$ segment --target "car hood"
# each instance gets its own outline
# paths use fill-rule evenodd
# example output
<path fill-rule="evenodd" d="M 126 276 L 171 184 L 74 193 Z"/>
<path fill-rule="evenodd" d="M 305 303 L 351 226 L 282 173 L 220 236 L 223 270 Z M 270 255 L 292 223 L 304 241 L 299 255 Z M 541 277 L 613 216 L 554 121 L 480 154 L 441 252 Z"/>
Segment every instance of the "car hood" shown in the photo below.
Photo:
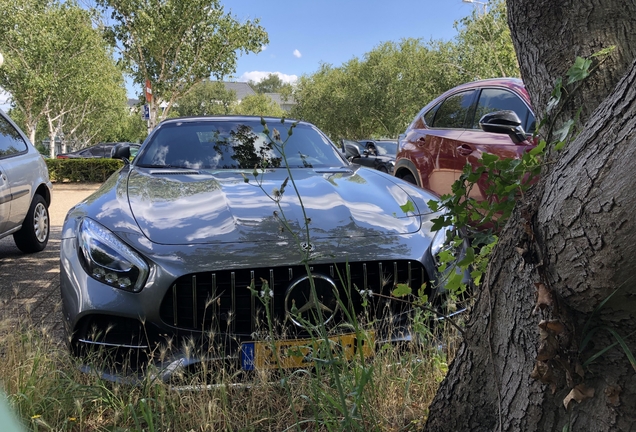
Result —
<path fill-rule="evenodd" d="M 285 169 L 270 170 L 255 177 L 248 171 L 196 171 L 138 168 L 130 170 L 127 187 L 128 200 L 132 214 L 141 232 L 153 243 L 176 245 L 236 242 L 278 241 L 290 239 L 287 226 L 301 238 L 306 238 L 303 209 L 309 222 L 310 238 L 323 238 L 405 234 L 419 231 L 421 224 L 420 214 L 429 210 L 415 207 L 406 214 L 401 207 L 413 201 L 397 179 L 369 169 L 292 169 L 292 177 L 302 199 L 302 205 L 295 192 L 291 178 L 281 196 L 281 187 L 288 175 Z"/>

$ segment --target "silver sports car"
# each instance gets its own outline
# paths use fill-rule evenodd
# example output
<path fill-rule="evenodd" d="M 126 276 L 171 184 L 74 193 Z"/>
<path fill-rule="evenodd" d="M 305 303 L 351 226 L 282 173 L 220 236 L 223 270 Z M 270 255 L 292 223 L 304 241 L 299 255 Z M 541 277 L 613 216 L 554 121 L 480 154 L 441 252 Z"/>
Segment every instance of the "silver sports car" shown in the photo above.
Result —
<path fill-rule="evenodd" d="M 203 362 L 222 360 L 245 370 L 268 367 L 268 359 L 276 358 L 284 368 L 298 366 L 311 360 L 311 344 L 306 342 L 318 327 L 338 344 L 354 350 L 361 345 L 352 329 L 352 319 L 369 330 L 363 344 L 369 350 L 374 343 L 409 339 L 409 311 L 402 302 L 391 301 L 391 292 L 399 282 L 418 289 L 425 283 L 432 290 L 438 277 L 434 256 L 444 245 L 444 232 L 431 233 L 432 219 L 438 216 L 426 206 L 434 196 L 408 183 L 380 171 L 349 164 L 340 150 L 314 125 L 275 118 L 227 117 L 180 118 L 164 121 L 150 134 L 134 159 L 106 181 L 97 192 L 70 210 L 64 223 L 61 250 L 61 288 L 64 321 L 72 351 L 81 357 L 97 349 L 127 354 L 135 367 L 157 366 L 166 380 L 176 371 Z M 130 149 L 124 143 L 113 150 L 113 157 L 128 158 Z M 272 332 L 276 332 L 279 355 L 272 356 Z M 291 346 L 297 348 L 294 355 L 285 355 Z"/>

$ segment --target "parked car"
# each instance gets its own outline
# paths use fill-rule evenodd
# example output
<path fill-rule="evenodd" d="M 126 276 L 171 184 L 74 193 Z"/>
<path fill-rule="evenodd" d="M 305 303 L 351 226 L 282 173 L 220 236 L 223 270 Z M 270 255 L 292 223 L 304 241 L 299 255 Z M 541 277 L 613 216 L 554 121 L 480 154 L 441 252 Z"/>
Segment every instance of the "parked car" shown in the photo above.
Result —
<path fill-rule="evenodd" d="M 26 253 L 31 253 L 43 250 L 48 243 L 50 228 L 50 222 L 48 209 L 51 201 L 51 190 L 52 186 L 45 161 L 18 126 L 0 109 L 0 239 L 12 234 L 16 245 L 20 250 Z"/>
<path fill-rule="evenodd" d="M 119 143 L 115 142 L 107 142 L 105 143 L 101 143 L 82 149 L 73 152 L 57 154 L 59 155 L 55 156 L 59 159 L 80 158 L 111 158 L 111 152 L 115 145 Z M 127 143 L 132 145 L 132 143 Z"/>
<path fill-rule="evenodd" d="M 344 147 L 347 159 L 351 162 L 379 170 L 388 173 L 393 173 L 395 161 L 397 150 L 397 141 L 391 140 L 362 140 L 358 141 L 348 140 L 343 140 L 342 143 Z"/>
<path fill-rule="evenodd" d="M 154 129 L 140 149 L 137 157 L 108 179 L 97 192 L 69 211 L 62 230 L 60 277 L 64 322 L 73 354 L 81 356 L 92 349 L 110 349 L 156 365 L 163 380 L 203 361 L 229 363 L 244 370 L 272 367 L 271 339 L 267 330 L 267 305 L 277 335 L 283 339 L 276 344 L 283 367 L 304 366 L 312 354 L 307 338 L 316 334 L 315 326 L 324 324 L 333 340 L 350 356 L 358 346 L 344 307 L 356 315 L 365 311 L 377 320 L 361 345 L 366 352 L 379 342 L 409 340 L 410 305 L 386 300 L 397 282 L 419 288 L 426 282 L 432 296 L 441 279 L 434 258 L 444 245 L 446 234 L 430 232 L 432 218 L 439 217 L 426 206 L 434 195 L 392 176 L 347 162 L 340 151 L 316 126 L 300 121 L 288 136 L 289 120 L 266 118 L 270 135 L 257 117 L 232 116 L 167 119 Z M 128 161 L 131 148 L 125 143 L 116 147 L 113 156 Z M 285 159 L 277 146 L 285 142 Z M 302 261 L 309 259 L 310 275 Z M 307 220 L 310 237 L 304 236 Z M 411 202 L 411 211 L 401 208 Z M 295 355 L 285 350 L 296 347 Z M 297 187 L 302 203 L 293 190 Z"/>
<path fill-rule="evenodd" d="M 467 163 L 477 166 L 483 153 L 490 153 L 505 158 L 518 158 L 535 145 L 531 135 L 535 127 L 535 116 L 531 108 L 529 96 L 521 80 L 512 78 L 502 78 L 477 81 L 461 85 L 446 92 L 425 106 L 415 117 L 404 133 L 398 139 L 398 151 L 394 175 L 433 192 L 438 195 L 450 194 L 453 182 L 458 179 Z M 493 126 L 486 131 L 480 128 L 480 120 L 488 113 L 490 122 L 501 122 L 503 118 L 510 119 L 505 112 L 500 116 L 491 114 L 503 111 L 514 111 L 520 124 L 514 127 L 521 138 L 515 138 L 515 134 L 503 133 L 504 129 Z M 486 199 L 483 184 L 473 191 L 478 199 Z"/>

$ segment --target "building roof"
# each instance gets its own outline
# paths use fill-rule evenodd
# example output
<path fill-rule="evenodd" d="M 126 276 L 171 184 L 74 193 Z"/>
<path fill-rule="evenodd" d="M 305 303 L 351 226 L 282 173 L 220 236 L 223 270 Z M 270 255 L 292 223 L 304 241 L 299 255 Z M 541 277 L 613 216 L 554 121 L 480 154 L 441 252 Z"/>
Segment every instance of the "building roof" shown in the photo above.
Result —
<path fill-rule="evenodd" d="M 223 81 L 226 90 L 230 90 L 235 92 L 237 100 L 240 101 L 247 96 L 256 94 L 256 93 L 247 82 L 227 82 Z"/>

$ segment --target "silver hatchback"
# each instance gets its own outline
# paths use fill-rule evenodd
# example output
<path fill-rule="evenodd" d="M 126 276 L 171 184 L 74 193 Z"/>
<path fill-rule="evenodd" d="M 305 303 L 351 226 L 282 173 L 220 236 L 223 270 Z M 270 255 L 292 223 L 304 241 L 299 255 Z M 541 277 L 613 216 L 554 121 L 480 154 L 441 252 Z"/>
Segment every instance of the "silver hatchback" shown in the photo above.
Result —
<path fill-rule="evenodd" d="M 46 164 L 43 158 L 16 124 L 0 109 L 0 239 L 12 234 L 16 245 L 20 250 L 26 253 L 38 252 L 44 249 L 48 243 L 50 228 L 50 222 L 48 208 L 51 201 L 51 184 Z"/>

